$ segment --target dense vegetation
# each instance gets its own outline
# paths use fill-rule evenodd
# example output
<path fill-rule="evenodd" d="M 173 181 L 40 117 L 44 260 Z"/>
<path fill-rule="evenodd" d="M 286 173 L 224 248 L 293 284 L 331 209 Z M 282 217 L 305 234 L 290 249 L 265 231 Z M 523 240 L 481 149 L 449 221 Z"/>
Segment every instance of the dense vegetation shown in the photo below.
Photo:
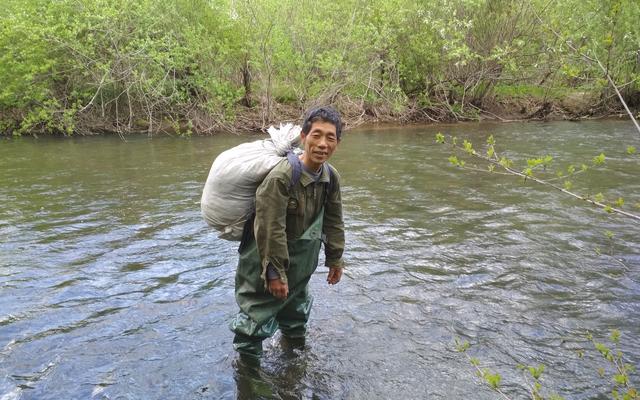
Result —
<path fill-rule="evenodd" d="M 341 110 L 351 124 L 369 120 L 406 122 L 475 119 L 484 116 L 511 118 L 543 118 L 556 113 L 572 118 L 617 112 L 620 104 L 605 76 L 610 76 L 632 108 L 640 104 L 640 4 L 637 0 L 343 0 L 162 0 L 4 0 L 0 24 L 0 131 L 6 134 L 41 133 L 161 131 L 209 133 L 218 130 L 255 130 L 278 121 L 298 118 L 304 109 L 318 103 L 331 103 Z"/>

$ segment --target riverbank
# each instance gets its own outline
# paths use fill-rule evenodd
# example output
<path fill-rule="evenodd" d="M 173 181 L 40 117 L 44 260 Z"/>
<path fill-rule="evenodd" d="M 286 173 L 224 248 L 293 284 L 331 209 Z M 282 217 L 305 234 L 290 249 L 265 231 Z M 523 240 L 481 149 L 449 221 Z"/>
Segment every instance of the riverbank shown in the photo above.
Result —
<path fill-rule="evenodd" d="M 493 121 L 504 122 L 555 121 L 568 120 L 575 121 L 610 118 L 628 118 L 621 104 L 617 106 L 611 99 L 603 101 L 597 96 L 586 92 L 576 91 L 566 92 L 561 96 L 553 95 L 541 97 L 525 93 L 513 95 L 496 94 L 479 106 L 472 103 L 461 104 L 435 103 L 426 107 L 419 107 L 415 101 L 406 106 L 394 111 L 383 105 L 356 105 L 338 97 L 333 104 L 342 114 L 346 130 L 365 126 L 386 125 L 404 125 Z M 249 134 L 264 133 L 269 126 L 287 122 L 300 123 L 305 111 L 303 107 L 287 104 L 274 103 L 269 116 L 263 106 L 248 107 L 240 105 L 223 113 L 210 113 L 195 109 L 185 116 L 172 116 L 132 119 L 123 121 L 91 112 L 78 115 L 72 132 L 56 129 L 49 131 L 50 127 L 43 125 L 36 127 L 25 133 L 33 135 L 51 134 L 64 136 L 77 135 L 115 134 L 120 135 L 136 134 L 188 136 L 197 135 L 213 135 L 220 132 L 230 132 L 236 134 Z M 637 99 L 631 99 L 630 106 L 635 115 L 640 111 Z M 9 129 L 1 133 L 8 137 L 18 132 L 14 129 Z"/>

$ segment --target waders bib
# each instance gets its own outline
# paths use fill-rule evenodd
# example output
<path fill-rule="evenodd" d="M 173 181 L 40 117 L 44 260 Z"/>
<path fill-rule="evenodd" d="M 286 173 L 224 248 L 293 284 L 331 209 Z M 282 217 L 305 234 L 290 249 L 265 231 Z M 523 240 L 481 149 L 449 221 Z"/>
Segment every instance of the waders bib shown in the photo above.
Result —
<path fill-rule="evenodd" d="M 288 280 L 289 292 L 288 297 L 284 300 L 277 299 L 265 289 L 265 283 L 261 276 L 261 262 L 252 232 L 247 243 L 241 244 L 239 262 L 236 273 L 235 284 L 235 292 L 236 300 L 241 310 L 230 323 L 231 330 L 236 333 L 234 340 L 234 348 L 241 353 L 259 356 L 262 352 L 262 340 L 272 336 L 279 327 L 284 335 L 291 338 L 303 338 L 306 332 L 306 326 L 312 303 L 312 298 L 308 292 L 308 283 L 318 264 L 318 257 L 322 241 L 322 229 L 324 210 L 322 208 L 314 221 L 299 239 L 288 241 L 289 267 L 286 272 Z"/>

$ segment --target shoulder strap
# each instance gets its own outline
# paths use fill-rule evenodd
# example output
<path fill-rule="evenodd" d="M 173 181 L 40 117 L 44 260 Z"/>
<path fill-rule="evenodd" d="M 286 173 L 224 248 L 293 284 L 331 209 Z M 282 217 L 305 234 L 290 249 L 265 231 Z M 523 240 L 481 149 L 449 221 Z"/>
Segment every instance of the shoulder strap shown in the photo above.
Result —
<path fill-rule="evenodd" d="M 331 193 L 334 191 L 335 183 L 335 178 L 334 174 L 333 169 L 328 163 L 325 163 L 327 169 L 328 167 L 329 175 L 330 179 L 328 184 L 326 185 L 327 187 L 327 194 Z"/>
<path fill-rule="evenodd" d="M 299 181 L 301 176 L 302 170 L 301 162 L 296 154 L 289 150 L 286 155 L 289 163 L 292 167 L 292 175 L 290 183 L 289 189 L 293 188 Z"/>

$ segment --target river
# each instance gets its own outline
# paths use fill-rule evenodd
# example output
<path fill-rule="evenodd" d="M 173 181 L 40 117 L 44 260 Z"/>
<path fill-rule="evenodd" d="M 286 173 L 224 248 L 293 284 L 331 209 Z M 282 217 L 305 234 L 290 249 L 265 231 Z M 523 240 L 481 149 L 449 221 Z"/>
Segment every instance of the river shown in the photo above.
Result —
<path fill-rule="evenodd" d="M 332 161 L 342 176 L 347 243 L 345 276 L 339 286 L 326 285 L 326 269 L 320 266 L 310 284 L 315 300 L 306 347 L 294 351 L 282 347 L 278 335 L 266 343 L 266 353 L 260 369 L 245 371 L 237 365 L 227 324 L 237 310 L 233 294 L 236 244 L 218 239 L 200 217 L 199 199 L 211 162 L 221 151 L 252 138 L 227 135 L 188 138 L 144 137 L 17 138 L 0 141 L 0 399 L 393 399 L 494 399 L 500 396 L 481 383 L 466 355 L 455 351 L 455 339 L 472 344 L 466 353 L 502 377 L 500 387 L 510 398 L 527 398 L 527 383 L 517 365 L 546 365 L 542 378 L 543 394 L 557 393 L 568 399 L 606 398 L 613 387 L 610 368 L 586 337 L 587 332 L 606 344 L 612 328 L 621 330 L 620 347 L 630 363 L 640 365 L 640 224 L 590 206 L 556 191 L 508 176 L 460 170 L 447 162 L 452 150 L 433 141 L 436 131 L 472 140 L 478 149 L 490 133 L 496 138 L 498 149 L 517 161 L 550 153 L 554 158 L 553 169 L 588 163 L 602 151 L 608 158 L 605 166 L 573 178 L 574 191 L 626 199 L 624 208 L 640 214 L 640 155 L 626 155 L 626 146 L 640 143 L 631 123 L 623 121 L 472 124 L 348 130 Z M 631 380 L 640 386 L 637 373 Z M 597 372 L 604 366 L 606 378 Z"/>

